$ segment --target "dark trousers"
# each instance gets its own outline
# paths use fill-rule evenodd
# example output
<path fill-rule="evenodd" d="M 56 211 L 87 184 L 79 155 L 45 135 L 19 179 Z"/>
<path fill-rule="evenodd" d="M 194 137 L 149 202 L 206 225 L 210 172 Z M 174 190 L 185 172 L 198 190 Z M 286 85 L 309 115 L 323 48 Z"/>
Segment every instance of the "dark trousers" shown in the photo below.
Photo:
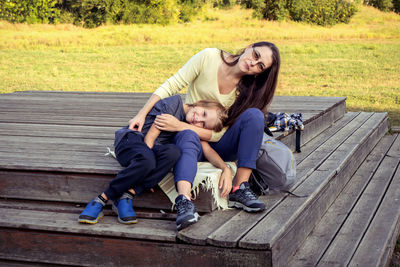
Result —
<path fill-rule="evenodd" d="M 168 173 L 178 160 L 181 154 L 180 149 L 173 144 L 156 145 L 151 149 L 144 143 L 143 138 L 140 134 L 132 133 L 128 133 L 120 142 L 115 149 L 116 156 L 119 163 L 124 167 L 110 183 L 108 188 L 104 192 L 109 199 L 114 200 L 118 199 L 122 194 L 130 189 L 135 190 L 136 194 L 141 194 L 144 190 L 149 189 L 157 185 Z"/>
<path fill-rule="evenodd" d="M 233 125 L 229 128 L 218 142 L 210 142 L 210 146 L 217 152 L 224 161 L 233 161 L 237 160 L 237 167 L 245 167 L 255 169 L 259 150 L 261 145 L 265 123 L 264 115 L 259 109 L 253 108 L 249 108 L 240 115 Z M 202 151 L 200 140 L 197 134 L 190 130 L 185 130 L 177 133 L 174 139 L 174 143 L 181 149 L 182 155 L 176 164 L 174 170 L 175 182 L 183 180 L 193 183 L 197 170 L 197 162 L 205 160 Z"/>

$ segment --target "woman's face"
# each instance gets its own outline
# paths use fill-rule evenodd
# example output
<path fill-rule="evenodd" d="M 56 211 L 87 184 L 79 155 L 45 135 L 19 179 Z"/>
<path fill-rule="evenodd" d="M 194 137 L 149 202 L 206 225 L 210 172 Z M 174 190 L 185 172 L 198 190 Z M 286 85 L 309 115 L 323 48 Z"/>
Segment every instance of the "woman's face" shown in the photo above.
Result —
<path fill-rule="evenodd" d="M 218 115 L 216 109 L 207 108 L 198 106 L 194 107 L 191 107 L 187 113 L 186 116 L 186 121 L 190 124 L 203 128 L 213 130 L 216 124 L 218 119 Z"/>
<path fill-rule="evenodd" d="M 272 50 L 267 46 L 260 46 L 258 47 L 247 47 L 244 52 L 239 59 L 238 65 L 241 71 L 246 75 L 254 75 L 258 74 L 262 72 L 271 66 L 273 61 L 272 56 Z"/>

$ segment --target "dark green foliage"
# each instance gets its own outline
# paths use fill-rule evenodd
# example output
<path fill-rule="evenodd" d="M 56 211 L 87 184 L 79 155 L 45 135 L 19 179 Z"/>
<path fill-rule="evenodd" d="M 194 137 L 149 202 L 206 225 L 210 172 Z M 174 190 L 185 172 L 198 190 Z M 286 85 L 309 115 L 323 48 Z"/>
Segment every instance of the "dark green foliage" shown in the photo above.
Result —
<path fill-rule="evenodd" d="M 42 23 L 54 23 L 58 22 L 57 20 L 60 15 L 60 10 L 56 8 L 57 0 L 0 0 L 0 18 L 12 22 Z"/>
<path fill-rule="evenodd" d="M 298 21 L 302 21 L 316 24 L 325 26 L 328 25 L 332 25 L 343 22 L 348 23 L 350 19 L 355 13 L 357 10 L 355 5 L 345 0 L 300 0 L 302 1 L 292 0 L 288 6 L 290 16 L 293 20 Z"/>
<path fill-rule="evenodd" d="M 400 0 L 393 0 L 393 11 L 400 14 Z"/>
<path fill-rule="evenodd" d="M 203 0 L 178 0 L 178 3 L 180 7 L 180 10 L 179 19 L 184 22 L 188 22 L 201 10 L 205 3 L 205 1 Z"/>
<path fill-rule="evenodd" d="M 167 24 L 173 22 L 181 21 L 186 22 L 191 20 L 201 9 L 204 5 L 206 0 L 0 0 L 0 18 L 12 22 L 45 23 L 72 23 L 86 27 L 92 28 L 107 23 L 113 24 L 124 23 L 152 23 Z"/>
<path fill-rule="evenodd" d="M 264 18 L 270 20 L 283 20 L 289 18 L 288 0 L 265 0 L 265 5 L 261 13 Z"/>
<path fill-rule="evenodd" d="M 260 15 L 264 18 L 270 20 L 283 20 L 288 19 L 321 25 L 332 25 L 343 22 L 348 23 L 350 19 L 355 13 L 357 10 L 357 6 L 356 2 L 350 2 L 346 0 L 265 0 L 264 5 L 260 5 L 257 0 L 246 0 L 246 2 L 241 2 L 247 7 L 255 8 L 256 17 Z"/>
<path fill-rule="evenodd" d="M 364 4 L 369 5 L 370 5 L 379 9 L 379 10 L 386 11 L 391 11 L 393 7 L 393 0 L 364 0 Z"/>

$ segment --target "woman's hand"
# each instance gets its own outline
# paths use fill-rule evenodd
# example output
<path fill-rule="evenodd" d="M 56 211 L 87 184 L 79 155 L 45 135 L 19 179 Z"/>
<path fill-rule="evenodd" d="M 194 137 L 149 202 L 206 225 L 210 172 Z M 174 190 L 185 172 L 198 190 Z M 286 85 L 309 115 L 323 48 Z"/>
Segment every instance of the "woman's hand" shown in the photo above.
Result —
<path fill-rule="evenodd" d="M 232 174 L 231 169 L 227 166 L 226 166 L 223 171 L 220 177 L 219 182 L 219 188 L 221 191 L 221 197 L 225 198 L 226 197 L 227 197 L 230 192 L 232 188 Z"/>
<path fill-rule="evenodd" d="M 129 129 L 134 131 L 138 131 L 141 132 L 145 121 L 146 116 L 144 116 L 139 113 L 133 118 L 129 121 Z"/>
<path fill-rule="evenodd" d="M 154 123 L 159 130 L 164 131 L 175 132 L 182 131 L 184 128 L 185 123 L 181 121 L 180 121 L 175 117 L 169 114 L 162 114 L 157 116 L 154 122 Z"/>

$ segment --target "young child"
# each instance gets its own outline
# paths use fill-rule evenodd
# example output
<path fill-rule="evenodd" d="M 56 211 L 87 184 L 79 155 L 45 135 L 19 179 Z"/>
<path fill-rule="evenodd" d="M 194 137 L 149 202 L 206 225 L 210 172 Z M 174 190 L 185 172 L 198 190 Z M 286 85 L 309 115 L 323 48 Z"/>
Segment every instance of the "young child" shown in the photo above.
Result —
<path fill-rule="evenodd" d="M 119 163 L 124 167 L 110 183 L 107 189 L 101 194 L 89 202 L 77 221 L 83 223 L 95 224 L 103 215 L 102 210 L 108 200 L 113 200 L 112 210 L 118 215 L 118 222 L 125 224 L 137 223 L 136 214 L 133 208 L 133 201 L 134 196 L 154 187 L 162 180 L 175 164 L 181 155 L 180 149 L 172 143 L 175 132 L 159 131 L 153 123 L 157 115 L 169 114 L 181 121 L 185 121 L 196 126 L 216 131 L 222 130 L 224 121 L 227 117 L 225 108 L 216 101 L 202 100 L 191 105 L 183 104 L 180 95 L 174 95 L 158 102 L 148 114 L 141 132 L 131 130 L 125 127 L 116 131 L 114 145 L 116 157 Z M 211 163 L 224 170 L 220 180 L 220 187 L 224 193 L 230 191 L 232 182 L 230 170 L 218 155 L 207 143 L 202 146 L 206 148 L 203 154 Z"/>

